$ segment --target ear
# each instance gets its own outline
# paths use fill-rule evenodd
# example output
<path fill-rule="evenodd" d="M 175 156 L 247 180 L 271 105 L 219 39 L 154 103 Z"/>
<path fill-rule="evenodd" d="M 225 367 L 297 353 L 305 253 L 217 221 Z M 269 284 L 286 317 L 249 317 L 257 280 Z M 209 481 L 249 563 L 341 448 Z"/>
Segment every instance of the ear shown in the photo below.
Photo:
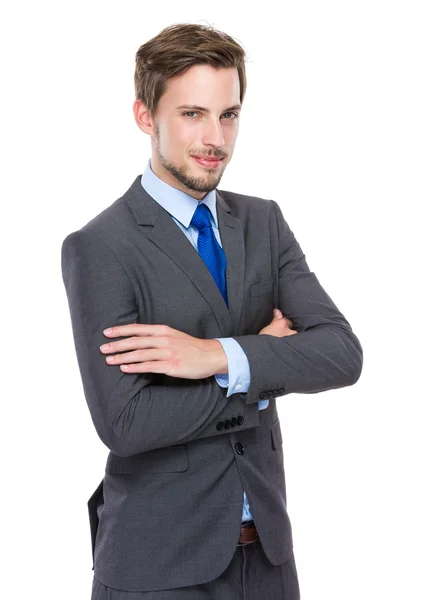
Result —
<path fill-rule="evenodd" d="M 135 120 L 137 125 L 141 130 L 149 135 L 154 136 L 154 125 L 153 120 L 148 110 L 146 105 L 140 100 L 136 99 L 133 104 L 133 111 Z"/>

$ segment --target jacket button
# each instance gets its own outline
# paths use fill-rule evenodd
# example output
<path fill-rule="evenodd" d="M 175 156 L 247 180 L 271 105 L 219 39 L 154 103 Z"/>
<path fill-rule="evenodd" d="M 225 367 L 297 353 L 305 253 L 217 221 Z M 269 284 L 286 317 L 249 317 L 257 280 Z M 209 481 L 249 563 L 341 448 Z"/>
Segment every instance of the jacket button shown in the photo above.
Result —
<path fill-rule="evenodd" d="M 240 442 L 237 442 L 235 445 L 236 452 L 241 455 L 244 454 L 244 444 Z"/>
<path fill-rule="evenodd" d="M 262 399 L 267 399 L 269 397 L 268 392 L 264 391 L 260 393 L 259 396 Z"/>
<path fill-rule="evenodd" d="M 231 420 L 231 427 L 235 427 L 237 424 L 237 418 L 233 417 Z"/>
<path fill-rule="evenodd" d="M 240 393 L 239 395 L 242 399 L 246 399 L 247 397 L 247 393 Z"/>
<path fill-rule="evenodd" d="M 242 425 L 244 421 L 244 417 L 241 415 L 239 415 L 237 419 L 237 425 Z"/>
<path fill-rule="evenodd" d="M 219 432 L 220 431 L 224 428 L 224 423 L 221 421 L 217 423 L 216 428 Z"/>
<path fill-rule="evenodd" d="M 229 420 L 227 420 L 224 425 L 225 427 L 225 429 L 229 429 L 231 426 L 231 421 Z"/>

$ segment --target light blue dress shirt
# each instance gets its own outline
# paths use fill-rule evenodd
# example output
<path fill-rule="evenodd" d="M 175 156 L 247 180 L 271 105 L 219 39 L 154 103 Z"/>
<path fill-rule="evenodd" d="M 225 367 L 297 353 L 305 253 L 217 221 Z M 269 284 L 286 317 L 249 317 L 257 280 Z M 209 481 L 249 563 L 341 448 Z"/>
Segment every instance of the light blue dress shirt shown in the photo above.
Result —
<path fill-rule="evenodd" d="M 155 175 L 151 168 L 150 159 L 142 176 L 141 184 L 148 194 L 167 211 L 197 251 L 198 230 L 190 224 L 195 211 L 199 203 L 197 199 L 166 183 Z M 235 393 L 242 393 L 248 391 L 250 384 L 250 370 L 247 356 L 237 341 L 232 338 L 213 338 L 220 342 L 227 357 L 228 365 L 228 374 L 216 374 L 215 379 L 222 388 L 228 387 L 227 398 Z M 216 190 L 211 190 L 200 202 L 206 204 L 212 213 L 212 226 L 216 239 L 222 248 L 217 220 L 216 199 Z M 242 521 L 252 520 L 252 516 L 246 495 L 244 491 Z M 269 404 L 269 400 L 259 400 L 258 405 L 259 410 L 266 409 Z"/>

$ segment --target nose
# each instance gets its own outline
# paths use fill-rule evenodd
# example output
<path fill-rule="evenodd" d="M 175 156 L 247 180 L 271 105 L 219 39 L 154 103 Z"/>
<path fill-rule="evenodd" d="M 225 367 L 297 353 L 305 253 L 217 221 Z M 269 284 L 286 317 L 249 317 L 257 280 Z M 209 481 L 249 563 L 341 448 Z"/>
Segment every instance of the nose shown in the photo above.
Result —
<path fill-rule="evenodd" d="M 206 145 L 212 145 L 219 148 L 225 144 L 224 136 L 221 123 L 215 119 L 211 119 L 206 122 L 203 134 L 202 142 Z"/>

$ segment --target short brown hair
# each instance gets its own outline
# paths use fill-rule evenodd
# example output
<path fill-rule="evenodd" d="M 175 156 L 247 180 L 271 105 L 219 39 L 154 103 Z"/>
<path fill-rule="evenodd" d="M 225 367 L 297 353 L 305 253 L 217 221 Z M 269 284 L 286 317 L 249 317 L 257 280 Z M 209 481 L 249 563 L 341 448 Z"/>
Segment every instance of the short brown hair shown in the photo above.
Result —
<path fill-rule="evenodd" d="M 169 26 L 164 29 L 156 36 L 140 46 L 136 54 L 136 64 L 134 78 L 136 99 L 141 100 L 147 107 L 152 116 L 155 116 L 159 101 L 165 90 L 166 82 L 173 77 L 183 73 L 195 64 L 208 64 L 216 68 L 237 68 L 240 82 L 240 101 L 242 105 L 246 90 L 245 50 L 230 36 L 209 26 L 194 24 L 181 23 Z"/>

